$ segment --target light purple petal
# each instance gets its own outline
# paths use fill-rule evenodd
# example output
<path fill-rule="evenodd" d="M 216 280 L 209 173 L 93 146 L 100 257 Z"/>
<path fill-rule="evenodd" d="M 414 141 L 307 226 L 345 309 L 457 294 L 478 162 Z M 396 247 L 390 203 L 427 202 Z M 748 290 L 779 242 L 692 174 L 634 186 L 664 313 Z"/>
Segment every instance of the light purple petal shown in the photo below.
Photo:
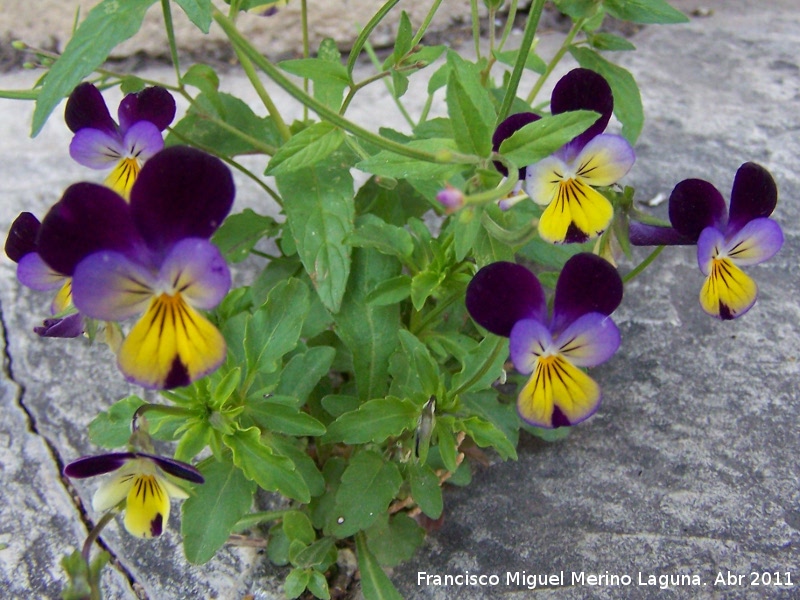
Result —
<path fill-rule="evenodd" d="M 744 164 L 737 170 L 732 189 L 729 216 L 729 232 L 736 231 L 754 219 L 771 215 L 777 205 L 778 197 L 777 185 L 769 172 L 763 167 L 755 163 L 749 162 Z"/>
<path fill-rule="evenodd" d="M 119 452 L 93 456 L 83 457 L 72 462 L 64 467 L 64 474 L 71 478 L 83 478 L 92 477 L 108 473 L 117 470 L 129 461 L 135 458 L 136 454 L 132 452 Z"/>
<path fill-rule="evenodd" d="M 549 352 L 554 349 L 552 334 L 544 324 L 534 319 L 522 319 L 513 326 L 509 336 L 509 354 L 516 370 L 523 374 L 530 374 L 533 370 L 538 357 Z"/>
<path fill-rule="evenodd" d="M 712 261 L 723 252 L 726 245 L 723 233 L 714 227 L 707 227 L 701 233 L 697 242 L 697 251 L 698 265 L 702 273 L 707 276 L 710 274 L 711 270 Z"/>
<path fill-rule="evenodd" d="M 156 288 L 155 278 L 148 270 L 138 263 L 131 260 L 121 253 L 110 251 L 100 251 L 89 256 L 79 263 L 75 270 L 72 284 L 73 302 L 80 312 L 91 318 L 109 321 L 118 321 L 144 312 L 153 296 Z"/>
<path fill-rule="evenodd" d="M 17 276 L 20 282 L 27 287 L 39 291 L 45 291 L 54 289 L 64 285 L 66 279 L 65 276 L 55 271 L 46 264 L 38 253 L 33 252 L 25 255 L 19 262 L 17 266 Z"/>
<path fill-rule="evenodd" d="M 469 284 L 466 291 L 466 306 L 473 319 L 488 331 L 508 338 L 515 323 L 520 320 L 530 318 L 544 321 L 546 317 L 546 306 L 544 292 L 537 278 L 526 268 L 518 264 L 507 262 L 497 262 L 488 265 L 479 270 Z"/>
<path fill-rule="evenodd" d="M 583 148 L 577 156 L 573 164 L 576 176 L 593 187 L 609 186 L 617 182 L 629 172 L 635 161 L 635 153 L 629 142 L 621 136 L 610 134 L 601 134 L 591 139 Z"/>
<path fill-rule="evenodd" d="M 155 154 L 163 149 L 164 145 L 162 134 L 155 125 L 148 121 L 140 121 L 128 129 L 124 137 L 123 145 L 127 157 L 136 158 L 143 162 L 148 160 Z"/>
<path fill-rule="evenodd" d="M 580 367 L 591 367 L 601 364 L 611 358 L 620 346 L 620 332 L 610 317 L 600 313 L 588 313 L 579 318 L 567 327 L 558 337 L 555 341 L 560 353 L 568 358 L 571 363 Z"/>
<path fill-rule="evenodd" d="M 105 132 L 94 128 L 85 128 L 78 131 L 73 138 L 69 147 L 70 156 L 81 165 L 94 169 L 107 169 L 111 167 L 126 155 L 126 149 L 118 134 Z"/>
<path fill-rule="evenodd" d="M 758 264 L 769 259 L 777 253 L 783 245 L 784 237 L 781 229 L 777 222 L 768 218 L 757 218 L 750 221 L 731 238 L 726 243 L 726 254 L 739 266 L 745 266 Z"/>
<path fill-rule="evenodd" d="M 230 288 L 231 278 L 227 264 L 216 246 L 203 239 L 191 238 L 181 241 L 172 248 L 161 267 L 159 280 L 169 287 L 168 293 L 179 292 L 192 307 L 206 310 L 214 308 L 225 296 Z"/>
<path fill-rule="evenodd" d="M 619 306 L 623 293 L 622 281 L 617 271 L 608 261 L 594 254 L 580 253 L 570 258 L 565 264 L 557 281 L 553 309 L 553 331 L 557 332 L 566 327 L 585 314 L 594 312 L 609 315 Z"/>
<path fill-rule="evenodd" d="M 137 456 L 149 459 L 156 464 L 165 472 L 176 477 L 195 483 L 204 484 L 204 478 L 200 472 L 193 466 L 187 463 L 166 457 L 138 452 Z"/>

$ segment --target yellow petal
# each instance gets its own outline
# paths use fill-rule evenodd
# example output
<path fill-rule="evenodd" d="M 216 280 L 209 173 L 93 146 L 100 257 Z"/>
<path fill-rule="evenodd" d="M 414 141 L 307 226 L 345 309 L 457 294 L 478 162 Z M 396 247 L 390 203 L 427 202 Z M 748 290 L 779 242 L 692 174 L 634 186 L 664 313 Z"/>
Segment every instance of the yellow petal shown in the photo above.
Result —
<path fill-rule="evenodd" d="M 757 292 L 757 287 L 754 281 L 740 269 L 728 258 L 716 258 L 711 261 L 710 271 L 700 292 L 700 300 L 703 310 L 712 316 L 723 319 L 731 319 L 742 315 L 755 303 Z"/>
<path fill-rule="evenodd" d="M 156 475 L 148 474 L 139 474 L 134 481 L 127 498 L 125 510 L 124 524 L 129 533 L 137 537 L 146 538 L 160 536 L 169 518 L 170 506 L 169 496 L 161 480 Z"/>
<path fill-rule="evenodd" d="M 118 356 L 119 367 L 129 379 L 146 387 L 162 389 L 186 385 L 217 368 L 225 358 L 226 348 L 224 339 L 219 331 L 205 318 L 187 304 L 179 294 L 173 296 L 163 294 L 152 300 L 148 310 L 135 325 L 122 344 Z"/>
<path fill-rule="evenodd" d="M 53 314 L 61 314 L 72 304 L 72 292 L 71 288 L 72 280 L 70 277 L 59 290 L 53 300 L 51 306 Z"/>
<path fill-rule="evenodd" d="M 518 410 L 522 418 L 534 425 L 547 428 L 575 424 L 591 416 L 599 404 L 601 395 L 599 386 L 595 381 L 560 355 L 549 355 L 538 358 L 531 377 L 520 393 L 518 399 Z"/>
<path fill-rule="evenodd" d="M 610 202 L 601 194 L 583 182 L 573 179 L 567 179 L 560 182 L 554 199 L 546 208 L 539 221 L 539 233 L 541 238 L 552 243 L 561 243 L 574 240 L 566 238 L 581 235 L 586 239 L 591 239 L 601 234 L 608 226 L 613 216 L 613 208 Z"/>
<path fill-rule="evenodd" d="M 114 476 L 108 479 L 98 488 L 93 497 L 92 502 L 93 509 L 98 512 L 103 512 L 115 506 L 124 500 L 128 496 L 137 474 L 137 467 L 133 461 L 120 468 Z"/>
<path fill-rule="evenodd" d="M 136 178 L 141 170 L 141 165 L 137 159 L 128 157 L 121 160 L 107 177 L 105 181 L 105 185 L 111 188 L 127 200 L 129 199 L 130 191 Z"/>

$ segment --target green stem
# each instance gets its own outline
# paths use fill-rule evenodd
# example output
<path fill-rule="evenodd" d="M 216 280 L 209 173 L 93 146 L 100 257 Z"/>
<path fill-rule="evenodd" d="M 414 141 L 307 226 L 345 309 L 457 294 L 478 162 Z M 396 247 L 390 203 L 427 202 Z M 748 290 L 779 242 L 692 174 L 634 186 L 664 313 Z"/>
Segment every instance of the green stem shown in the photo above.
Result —
<path fill-rule="evenodd" d="M 496 154 L 491 158 L 500 162 L 507 168 L 509 174 L 503 182 L 498 187 L 471 195 L 465 196 L 464 201 L 465 205 L 475 205 L 484 204 L 504 197 L 511 193 L 516 186 L 519 180 L 519 169 L 502 156 Z"/>
<path fill-rule="evenodd" d="M 542 12 L 545 0 L 533 0 L 529 12 L 518 55 L 513 69 L 509 79 L 509 83 L 498 114 L 496 125 L 498 125 L 507 117 L 517 93 L 520 81 L 524 70 L 527 57 L 533 45 L 535 35 Z"/>
<path fill-rule="evenodd" d="M 145 413 L 153 411 L 159 412 L 163 414 L 179 416 L 189 416 L 195 413 L 190 409 L 181 407 L 147 403 L 137 408 L 132 417 L 131 424 L 131 429 L 134 433 L 140 429 L 140 419 Z"/>
<path fill-rule="evenodd" d="M 477 0 L 471 0 L 471 8 L 472 30 L 476 59 L 479 63 L 481 58 L 480 39 L 480 24 L 479 19 L 478 4 Z"/>
<path fill-rule="evenodd" d="M 347 66 L 347 70 L 348 74 L 352 74 L 357 60 L 360 53 L 367 41 L 369 36 L 372 32 L 380 23 L 388 13 L 400 0 L 388 0 L 370 20 L 367 24 L 359 33 L 353 44 L 352 48 L 348 57 Z"/>
<path fill-rule="evenodd" d="M 663 250 L 666 247 L 662 245 L 657 247 L 636 267 L 622 278 L 624 283 L 628 283 L 641 273 L 644 269 L 648 267 Z"/>
<path fill-rule="evenodd" d="M 82 548 L 81 554 L 88 567 L 90 560 L 91 549 L 93 545 L 98 539 L 101 532 L 108 523 L 113 519 L 117 512 L 115 507 L 104 514 L 90 532 Z"/>
<path fill-rule="evenodd" d="M 294 511 L 294 509 L 284 509 L 280 510 L 262 511 L 249 514 L 239 519 L 232 529 L 233 532 L 239 532 L 251 528 L 264 522 L 273 521 L 281 519 L 287 514 Z"/>
<path fill-rule="evenodd" d="M 351 87 L 351 88 L 339 114 L 343 115 L 348 106 L 357 91 L 372 82 L 383 79 L 390 96 L 401 114 L 413 129 L 415 125 L 411 117 L 400 100 L 395 94 L 393 86 L 387 76 L 391 75 L 391 71 L 381 71 L 381 72 Z M 364 48 L 375 68 L 380 70 L 382 66 L 378 57 L 370 43 L 365 41 Z M 416 69 L 416 65 L 404 68 L 407 70 Z"/>
<path fill-rule="evenodd" d="M 179 60 L 170 5 L 169 0 L 161 0 L 162 9 L 168 40 L 172 62 L 176 73 L 177 82 L 180 84 L 182 78 L 179 64 Z"/>
<path fill-rule="evenodd" d="M 544 73 L 539 77 L 530 93 L 528 95 L 526 100 L 529 104 L 533 102 L 547 79 L 552 73 L 554 69 L 565 55 L 575 36 L 582 28 L 586 21 L 585 17 L 575 21 L 559 49 L 548 64 Z"/>
<path fill-rule="evenodd" d="M 282 72 L 263 56 L 243 37 L 230 20 L 217 10 L 214 10 L 213 17 L 226 34 L 233 45 L 237 46 L 247 54 L 254 64 L 290 95 L 315 112 L 322 118 L 350 133 L 370 142 L 381 148 L 403 156 L 427 162 L 440 163 L 453 163 L 454 153 L 445 152 L 441 154 L 428 152 L 404 145 L 385 138 L 351 122 L 306 93 L 289 80 Z"/>
<path fill-rule="evenodd" d="M 443 0 L 434 0 L 434 1 L 422 24 L 413 38 L 411 44 L 412 49 L 421 42 L 422 39 L 440 6 Z"/>
<path fill-rule="evenodd" d="M 516 16 L 518 4 L 518 0 L 512 0 L 509 10 L 504 31 L 498 46 L 498 52 L 502 51 L 512 30 Z"/>
<path fill-rule="evenodd" d="M 273 120 L 280 135 L 284 142 L 288 141 L 291 137 L 291 133 L 268 92 L 260 80 L 250 59 L 234 46 L 237 57 L 248 79 Z"/>
<path fill-rule="evenodd" d="M 303 53 L 304 58 L 310 58 L 310 46 L 308 20 L 307 0 L 301 0 L 301 23 L 302 31 Z M 309 92 L 309 79 L 304 77 L 303 84 L 303 90 L 307 95 Z M 308 106 L 304 104 L 303 111 L 303 120 L 308 122 Z"/>

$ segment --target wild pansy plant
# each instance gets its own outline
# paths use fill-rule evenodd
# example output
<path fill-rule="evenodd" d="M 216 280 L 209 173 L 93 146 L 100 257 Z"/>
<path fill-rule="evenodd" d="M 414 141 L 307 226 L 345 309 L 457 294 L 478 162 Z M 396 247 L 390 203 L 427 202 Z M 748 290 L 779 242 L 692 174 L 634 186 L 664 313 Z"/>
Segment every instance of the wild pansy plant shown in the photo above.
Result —
<path fill-rule="evenodd" d="M 704 311 L 710 315 L 725 320 L 740 317 L 754 305 L 757 297 L 757 284 L 740 268 L 761 263 L 776 255 L 783 243 L 783 234 L 779 224 L 769 217 L 776 207 L 778 198 L 777 186 L 767 170 L 755 163 L 745 163 L 738 170 L 734 178 L 729 211 L 720 192 L 709 182 L 699 179 L 687 179 L 677 184 L 669 197 L 669 216 L 672 227 L 668 228 L 632 221 L 630 225 L 630 240 L 633 245 L 697 245 L 697 259 L 700 270 L 706 278 L 700 291 L 700 303 Z"/>
<path fill-rule="evenodd" d="M 7 247 L 25 285 L 71 277 L 73 302 L 88 330 L 97 319 L 118 322 L 127 335 L 115 345 L 118 365 L 130 382 L 159 390 L 159 403 L 129 396 L 108 407 L 89 426 L 89 439 L 113 453 L 79 460 L 66 468 L 69 477 L 109 473 L 94 507 L 108 509 L 80 552 L 64 563 L 75 587 L 101 597 L 100 569 L 104 555 L 89 561 L 96 536 L 124 505 L 128 530 L 144 537 L 164 530 L 172 474 L 199 483 L 181 506 L 181 537 L 188 562 L 205 563 L 236 533 L 258 537 L 270 561 L 287 568 L 286 597 L 335 595 L 328 579 L 351 571 L 346 559 L 354 551 L 366 600 L 399 596 L 383 569 L 407 560 L 424 539 L 427 524 L 445 517 L 446 485 L 469 484 L 471 464 L 485 452 L 512 459 L 524 431 L 552 440 L 547 428 L 604 427 L 603 422 L 581 422 L 600 410 L 600 371 L 583 371 L 607 361 L 625 343 L 610 316 L 622 298 L 622 281 L 636 276 L 660 250 L 638 263 L 629 246 L 641 241 L 633 190 L 617 186 L 634 162 L 633 146 L 643 126 L 643 107 L 634 78 L 605 52 L 633 49 L 629 41 L 603 30 L 605 16 L 640 23 L 676 23 L 687 19 L 663 0 L 554 2 L 573 23 L 554 55 L 538 57 L 534 41 L 545 0 L 532 0 L 517 48 L 508 48 L 521 2 L 484 0 L 489 40 L 480 40 L 479 3 L 473 0 L 474 56 L 425 41 L 441 1 L 435 0 L 419 24 L 389 0 L 365 18 L 346 58 L 331 38 L 295 59 L 275 62 L 241 32 L 236 22 L 242 11 L 270 12 L 283 2 L 232 0 L 225 14 L 210 2 L 160 2 L 175 73 L 171 81 L 148 81 L 103 66 L 111 50 L 138 26 L 154 0 L 102 0 L 79 24 L 61 56 L 32 49 L 47 73 L 36 90 L 4 94 L 35 99 L 33 134 L 66 96 L 68 125 L 76 132 L 70 151 L 84 165 L 114 168 L 109 187 L 83 182 L 70 186 L 40 224 L 28 215 L 12 227 Z M 680 183 L 673 202 L 687 211 L 646 243 L 697 242 L 707 279 L 703 302 L 719 316 L 739 315 L 752 303 L 750 292 L 734 297 L 732 284 L 754 290 L 737 268 L 764 258 L 779 245 L 766 175 L 749 166 L 737 176 L 729 217 L 709 184 Z M 260 105 L 235 97 L 210 65 L 182 63 L 172 22 L 176 5 L 204 32 L 213 24 L 225 35 Z M 349 117 L 367 87 L 384 84 L 403 121 L 368 129 Z M 174 460 L 131 442 L 129 425 L 146 408 L 157 439 L 175 444 Z M 232 215 L 232 177 L 223 162 L 254 182 L 258 191 Z M 537 97 L 565 55 L 577 63 L 555 86 L 548 104 Z M 372 32 L 389 27 L 397 37 L 381 59 L 371 46 Z M 118 85 L 125 95 L 115 124 L 100 92 Z M 409 80 L 425 76 L 423 102 L 408 103 Z M 265 493 L 279 494 L 278 510 L 255 510 Z M 272 101 L 275 87 L 295 102 L 285 113 Z M 284 11 L 301 11 L 299 22 L 309 23 L 307 2 L 289 2 Z M 616 247 L 624 278 L 603 257 Z M 189 106 L 173 125 L 173 95 Z M 232 288 L 228 263 L 236 263 L 241 284 Z M 621 135 L 605 133 L 613 112 Z M 505 373 L 507 358 L 525 379 Z M 159 589 L 158 573 L 148 573 L 150 589 Z M 278 28 L 281 12 L 263 24 Z M 545 289 L 556 289 L 548 311 Z"/>
<path fill-rule="evenodd" d="M 112 119 L 104 99 L 96 86 L 87 82 L 77 86 L 69 96 L 65 111 L 65 123 L 75 134 L 70 144 L 69 153 L 76 162 L 93 169 L 111 170 L 104 183 L 127 199 L 131 188 L 144 162 L 164 148 L 162 133 L 174 119 L 176 111 L 175 101 L 169 92 L 161 87 L 147 87 L 136 93 L 127 94 L 120 103 L 118 111 L 119 124 Z"/>

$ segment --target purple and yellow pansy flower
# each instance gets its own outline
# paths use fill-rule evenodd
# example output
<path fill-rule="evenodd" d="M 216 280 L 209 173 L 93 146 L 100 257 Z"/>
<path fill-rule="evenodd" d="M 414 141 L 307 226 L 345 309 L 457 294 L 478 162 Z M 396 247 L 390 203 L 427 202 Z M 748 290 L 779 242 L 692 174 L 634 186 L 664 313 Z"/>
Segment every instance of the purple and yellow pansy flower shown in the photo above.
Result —
<path fill-rule="evenodd" d="M 117 353 L 118 365 L 128 380 L 148 388 L 164 389 L 187 385 L 217 368 L 225 359 L 226 347 L 222 335 L 212 323 L 198 311 L 212 309 L 224 298 L 231 284 L 230 273 L 222 255 L 209 239 L 233 206 L 234 186 L 229 169 L 218 159 L 193 148 L 178 146 L 163 150 L 146 163 L 131 190 L 129 203 L 108 187 L 84 182 L 71 186 L 43 220 L 37 239 L 40 256 L 54 271 L 72 277 L 73 304 L 88 318 L 118 322 L 143 313 L 124 339 Z"/>
<path fill-rule="evenodd" d="M 705 278 L 700 294 L 700 303 L 705 313 L 727 321 L 745 314 L 756 302 L 758 285 L 740 268 L 765 262 L 779 251 L 784 241 L 782 230 L 775 220 L 768 218 L 776 208 L 778 196 L 777 187 L 770 173 L 760 165 L 750 162 L 739 167 L 734 179 L 729 211 L 720 192 L 709 182 L 699 179 L 688 179 L 680 182 L 672 191 L 669 201 L 669 216 L 672 227 L 659 227 L 632 221 L 630 225 L 630 241 L 636 245 L 697 245 L 698 265 Z"/>
<path fill-rule="evenodd" d="M 601 114 L 594 124 L 550 156 L 520 170 L 520 178 L 524 178 L 524 190 L 533 201 L 545 208 L 538 225 L 539 236 L 544 240 L 553 243 L 579 243 L 598 236 L 607 228 L 613 216 L 613 207 L 607 198 L 594 188 L 614 185 L 630 170 L 635 161 L 635 155 L 631 146 L 622 136 L 603 133 L 613 112 L 613 96 L 610 86 L 602 76 L 588 69 L 578 68 L 571 71 L 559 80 L 551 94 L 551 111 L 554 115 L 576 110 L 591 110 Z M 539 119 L 535 113 L 520 113 L 511 116 L 500 124 L 493 137 L 493 146 L 496 152 L 501 143 L 527 124 Z"/>
<path fill-rule="evenodd" d="M 175 117 L 176 105 L 170 93 L 162 87 L 148 87 L 139 92 L 126 95 L 118 108 L 118 123 L 114 121 L 99 90 L 89 82 L 78 85 L 68 99 L 65 111 L 65 122 L 75 134 L 70 144 L 69 151 L 72 158 L 79 163 L 93 169 L 112 169 L 104 183 L 127 199 L 134 181 L 145 161 L 164 148 L 162 133 Z"/>
<path fill-rule="evenodd" d="M 490 332 L 509 338 L 509 351 L 512 362 L 519 373 L 531 376 L 518 395 L 517 408 L 521 419 L 537 427 L 552 428 L 575 425 L 595 413 L 601 401 L 600 386 L 580 368 L 597 366 L 607 360 L 619 349 L 620 332 L 609 316 L 621 302 L 623 287 L 619 274 L 608 262 L 596 255 L 581 253 L 567 260 L 557 282 L 552 316 L 548 316 L 547 305 L 543 289 L 537 277 L 523 266 L 508 262 L 493 263 L 480 269 L 467 287 L 466 306 L 473 319 Z"/>
<path fill-rule="evenodd" d="M 71 338 L 80 336 L 84 331 L 83 317 L 76 312 L 72 304 L 71 279 L 55 271 L 44 262 L 38 252 L 36 240 L 41 223 L 31 212 L 23 212 L 13 221 L 6 240 L 4 249 L 7 256 L 17 264 L 17 276 L 20 283 L 37 291 L 50 291 L 57 290 L 50 306 L 50 314 L 54 316 L 44 320 L 42 325 L 34 328 L 35 333 L 43 337 Z"/>
<path fill-rule="evenodd" d="M 101 512 L 109 510 L 124 502 L 124 525 L 128 532 L 137 537 L 146 538 L 160 537 L 169 518 L 171 498 L 184 499 L 188 497 L 188 493 L 170 479 L 175 478 L 198 484 L 204 483 L 204 478 L 196 468 L 186 463 L 169 458 L 140 452 L 118 452 L 80 458 L 65 467 L 64 474 L 71 478 L 86 478 L 112 473 L 116 474 L 98 488 L 93 497 L 92 506 L 95 511 Z"/>

